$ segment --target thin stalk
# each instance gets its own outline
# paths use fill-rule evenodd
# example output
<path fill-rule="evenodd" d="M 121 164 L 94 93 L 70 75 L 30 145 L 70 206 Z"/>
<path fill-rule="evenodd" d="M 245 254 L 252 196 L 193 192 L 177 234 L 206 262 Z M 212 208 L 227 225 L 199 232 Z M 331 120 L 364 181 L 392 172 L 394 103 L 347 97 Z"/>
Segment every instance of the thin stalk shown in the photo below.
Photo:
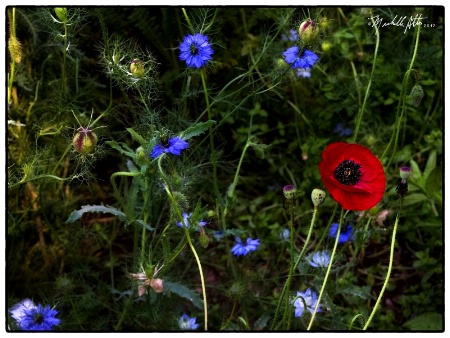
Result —
<path fill-rule="evenodd" d="M 159 157 L 158 162 L 158 167 L 162 177 L 165 182 L 164 188 L 171 202 L 178 217 L 182 222 L 186 237 L 189 245 L 197 263 L 199 270 L 201 282 L 203 296 L 204 314 L 204 323 L 205 331 L 207 331 L 208 318 L 207 307 L 207 303 L 205 283 L 201 262 L 190 237 L 189 231 L 181 212 L 178 205 L 175 200 L 169 188 L 168 180 L 163 170 L 161 165 L 161 161 L 164 156 L 164 154 Z"/>
<path fill-rule="evenodd" d="M 368 84 L 366 90 L 365 96 L 360 110 L 357 117 L 356 124 L 355 132 L 353 138 L 353 143 L 357 141 L 356 140 L 360 127 L 365 108 L 366 103 L 368 98 L 373 77 L 376 65 L 378 50 L 380 38 L 379 35 L 379 31 L 377 26 L 374 21 L 373 17 L 371 17 L 372 24 L 375 30 L 376 38 L 376 44 L 375 48 L 374 55 L 372 70 L 370 75 Z"/>
<path fill-rule="evenodd" d="M 344 216 L 344 210 L 342 207 L 340 219 L 336 235 L 336 239 L 334 245 L 333 250 L 331 254 L 330 260 L 324 279 L 318 298 L 308 326 L 307 328 L 308 332 L 310 330 L 314 320 L 323 295 L 326 284 L 329 276 L 337 246 L 339 240 L 341 228 L 343 222 Z"/>
<path fill-rule="evenodd" d="M 400 201 L 400 207 L 398 212 L 396 218 L 393 231 L 392 236 L 390 251 L 390 255 L 388 269 L 385 280 L 377 300 L 373 309 L 366 323 L 363 328 L 363 330 L 366 330 L 370 324 L 371 321 L 378 308 L 389 280 L 392 269 L 395 243 L 396 234 L 400 215 L 400 211 L 402 207 L 403 198 Z"/>
<path fill-rule="evenodd" d="M 318 210 L 317 206 L 314 210 L 306 240 L 305 241 L 303 248 L 296 261 L 293 268 L 293 272 L 296 269 L 305 253 L 309 243 L 317 214 Z M 279 309 L 280 311 L 281 304 L 285 296 L 287 287 L 287 281 L 284 286 L 278 302 L 273 321 L 272 322 L 271 330 L 273 330 L 277 321 L 278 317 Z"/>
<path fill-rule="evenodd" d="M 213 135 L 212 126 L 210 126 L 209 129 L 210 146 L 211 150 L 211 157 L 213 168 L 214 190 L 216 196 L 219 196 L 219 192 L 217 178 L 217 170 L 216 155 L 215 151 Z M 206 84 L 205 71 L 203 68 L 200 72 L 203 86 L 204 90 L 206 103 L 207 107 L 208 116 L 208 120 L 212 120 L 212 116 L 211 112 L 209 99 L 208 92 Z"/>

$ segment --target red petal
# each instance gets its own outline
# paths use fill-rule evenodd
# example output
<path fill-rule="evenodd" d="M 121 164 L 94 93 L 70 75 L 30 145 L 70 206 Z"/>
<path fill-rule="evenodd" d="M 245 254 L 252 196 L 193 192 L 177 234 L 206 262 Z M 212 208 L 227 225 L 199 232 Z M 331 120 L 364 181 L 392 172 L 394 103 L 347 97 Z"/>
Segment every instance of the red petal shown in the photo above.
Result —
<path fill-rule="evenodd" d="M 383 196 L 386 184 L 386 179 L 383 167 L 378 158 L 366 147 L 356 144 L 349 144 L 342 142 L 337 142 L 328 145 L 321 155 L 323 159 L 319 164 L 319 170 L 324 184 L 334 199 L 346 210 L 367 210 L 379 203 Z M 362 174 L 359 182 L 355 185 L 345 185 L 339 182 L 334 176 L 334 172 L 337 166 L 344 160 L 352 160 L 361 165 L 361 169 Z"/>

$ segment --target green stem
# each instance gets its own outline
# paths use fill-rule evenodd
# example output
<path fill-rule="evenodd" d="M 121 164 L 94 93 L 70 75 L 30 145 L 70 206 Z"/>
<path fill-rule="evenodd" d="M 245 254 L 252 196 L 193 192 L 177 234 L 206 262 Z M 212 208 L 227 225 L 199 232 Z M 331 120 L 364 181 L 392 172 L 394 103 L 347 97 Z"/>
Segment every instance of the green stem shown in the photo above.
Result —
<path fill-rule="evenodd" d="M 216 156 L 213 137 L 212 126 L 210 126 L 209 129 L 210 146 L 211 150 L 211 157 L 213 168 L 214 190 L 216 196 L 219 196 L 219 193 L 217 177 L 217 169 Z M 209 98 L 206 83 L 205 69 L 201 69 L 200 73 L 204 90 L 208 114 L 208 120 L 212 120 L 212 116 L 211 112 Z"/>
<path fill-rule="evenodd" d="M 201 282 L 203 296 L 204 312 L 204 323 L 205 331 L 207 331 L 208 318 L 207 311 L 207 304 L 205 282 L 201 262 L 190 237 L 189 231 L 181 212 L 169 188 L 168 180 L 163 170 L 161 165 L 161 161 L 164 156 L 164 154 L 158 158 L 158 167 L 162 177 L 165 182 L 164 188 L 173 206 L 178 217 L 182 222 L 186 237 L 189 245 L 197 263 L 199 270 Z"/>
<path fill-rule="evenodd" d="M 236 307 L 237 301 L 238 300 L 234 299 L 232 310 L 230 315 L 227 321 L 224 325 L 221 326 L 220 331 L 226 328 L 229 324 L 234 314 L 235 309 Z"/>
<path fill-rule="evenodd" d="M 290 287 L 292 279 L 294 272 L 295 261 L 294 254 L 295 250 L 294 245 L 294 236 L 295 230 L 293 225 L 294 221 L 294 209 L 293 211 L 294 204 L 292 200 L 290 202 L 289 214 L 290 212 L 290 219 L 289 223 L 290 229 L 290 269 L 288 277 L 286 283 L 285 282 L 286 288 L 284 293 L 286 296 L 285 307 L 283 316 L 282 323 L 285 323 L 288 317 L 289 305 L 289 297 Z M 290 323 L 289 320 L 286 324 L 286 330 L 289 330 Z"/>
<path fill-rule="evenodd" d="M 331 254 L 330 260 L 324 279 L 318 298 L 308 326 L 307 328 L 308 332 L 310 330 L 314 320 L 323 295 L 326 284 L 329 276 L 333 261 L 340 235 L 341 227 L 341 226 L 343 222 L 344 214 L 344 210 L 342 207 L 340 219 L 336 235 L 336 239 L 334 245 L 333 250 Z"/>
<path fill-rule="evenodd" d="M 182 8 L 182 11 L 184 15 L 190 29 L 191 29 L 192 33 L 195 33 L 194 29 L 192 25 L 185 9 L 186 8 Z"/>
<path fill-rule="evenodd" d="M 294 265 L 293 270 L 294 271 L 295 271 L 307 249 L 312 233 L 312 229 L 313 229 L 318 210 L 318 208 L 314 208 L 313 216 L 312 217 L 310 227 L 303 248 Z M 280 310 L 281 304 L 285 296 L 287 288 L 287 281 L 286 281 L 277 304 L 277 307 L 275 311 L 274 318 L 272 322 L 271 330 L 273 330 L 274 329 L 277 322 L 278 316 L 278 314 Z"/>
<path fill-rule="evenodd" d="M 363 103 L 357 117 L 356 124 L 355 132 L 353 138 L 353 143 L 355 143 L 360 127 L 365 108 L 366 103 L 368 98 L 373 77 L 376 65 L 377 56 L 379 44 L 380 37 L 379 36 L 379 31 L 377 26 L 374 21 L 373 17 L 371 17 L 372 24 L 375 29 L 376 39 L 376 44 L 374 54 L 373 64 L 372 69 L 366 91 Z"/>
<path fill-rule="evenodd" d="M 401 122 L 403 118 L 403 115 L 405 111 L 405 107 L 406 87 L 408 83 L 410 74 L 413 70 L 413 66 L 417 55 L 419 38 L 420 34 L 421 25 L 417 25 L 417 31 L 415 45 L 412 58 L 410 64 L 409 68 L 406 72 L 403 81 L 400 96 L 399 102 L 397 107 L 396 120 L 396 130 L 395 134 L 392 134 L 391 138 L 382 155 L 381 161 L 387 153 L 395 137 L 394 147 L 389 161 L 387 166 L 388 168 L 394 156 L 398 140 L 398 138 Z"/>
<path fill-rule="evenodd" d="M 390 254 L 388 269 L 385 280 L 377 300 L 373 309 L 366 323 L 363 328 L 363 330 L 366 330 L 371 322 L 378 308 L 389 280 L 392 269 L 395 243 L 396 233 L 398 225 L 400 215 L 400 211 L 402 207 L 402 203 L 403 199 L 401 199 L 400 202 L 400 207 L 398 212 L 396 218 L 392 235 Z"/>

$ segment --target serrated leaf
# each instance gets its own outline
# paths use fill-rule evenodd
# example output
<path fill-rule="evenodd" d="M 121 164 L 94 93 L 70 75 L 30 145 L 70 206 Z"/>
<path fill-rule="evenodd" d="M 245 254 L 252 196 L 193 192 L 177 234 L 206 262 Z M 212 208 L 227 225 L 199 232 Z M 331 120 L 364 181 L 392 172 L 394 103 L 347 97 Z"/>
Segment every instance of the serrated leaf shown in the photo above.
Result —
<path fill-rule="evenodd" d="M 185 140 L 189 140 L 191 138 L 201 134 L 207 130 L 209 129 L 209 127 L 216 123 L 215 121 L 211 120 L 210 120 L 206 122 L 201 122 L 189 127 L 185 131 L 181 133 L 180 137 Z"/>
<path fill-rule="evenodd" d="M 203 309 L 203 302 L 199 295 L 194 291 L 181 284 L 173 282 L 164 281 L 164 287 L 165 291 L 170 291 L 175 293 L 181 297 L 186 299 L 192 302 L 193 305 L 200 309 Z"/>
<path fill-rule="evenodd" d="M 82 207 L 80 210 L 76 210 L 71 213 L 66 221 L 66 223 L 71 223 L 81 218 L 84 213 L 88 212 L 105 213 L 109 213 L 119 217 L 122 221 L 126 219 L 126 215 L 122 212 L 115 208 L 101 205 L 87 205 Z"/>
<path fill-rule="evenodd" d="M 127 131 L 131 134 L 132 138 L 136 141 L 141 145 L 143 146 L 147 143 L 144 138 L 135 131 L 134 130 L 133 128 L 126 128 Z"/>
<path fill-rule="evenodd" d="M 124 147 L 128 149 L 121 148 L 123 147 L 116 142 L 114 141 L 107 141 L 106 144 L 107 144 L 112 148 L 117 150 L 121 153 L 126 155 L 132 158 L 135 158 L 135 154 L 128 146 Z"/>

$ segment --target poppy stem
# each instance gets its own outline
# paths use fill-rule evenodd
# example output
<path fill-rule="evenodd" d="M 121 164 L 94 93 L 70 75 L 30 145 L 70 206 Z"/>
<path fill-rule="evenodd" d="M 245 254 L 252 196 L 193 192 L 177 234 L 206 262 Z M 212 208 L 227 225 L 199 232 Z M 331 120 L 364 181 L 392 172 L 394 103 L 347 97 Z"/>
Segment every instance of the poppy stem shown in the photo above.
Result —
<path fill-rule="evenodd" d="M 403 199 L 400 199 L 400 207 L 397 213 L 396 220 L 395 220 L 391 243 L 390 254 L 388 269 L 385 280 L 377 300 L 373 309 L 366 323 L 363 328 L 363 330 L 367 330 L 367 328 L 371 322 L 375 313 L 377 310 L 381 301 L 383 295 L 388 283 L 390 276 L 392 268 L 395 243 L 396 234 L 400 215 L 400 213 L 402 206 Z"/>
<path fill-rule="evenodd" d="M 330 260 L 324 279 L 318 298 L 308 326 L 307 328 L 308 332 L 310 330 L 316 314 L 326 285 L 329 275 L 333 261 L 336 251 L 340 236 L 341 226 L 343 222 L 344 216 L 344 210 L 342 207 L 341 212 L 341 214 L 339 223 L 338 228 L 336 234 L 336 238 L 332 253 L 331 252 Z"/>

